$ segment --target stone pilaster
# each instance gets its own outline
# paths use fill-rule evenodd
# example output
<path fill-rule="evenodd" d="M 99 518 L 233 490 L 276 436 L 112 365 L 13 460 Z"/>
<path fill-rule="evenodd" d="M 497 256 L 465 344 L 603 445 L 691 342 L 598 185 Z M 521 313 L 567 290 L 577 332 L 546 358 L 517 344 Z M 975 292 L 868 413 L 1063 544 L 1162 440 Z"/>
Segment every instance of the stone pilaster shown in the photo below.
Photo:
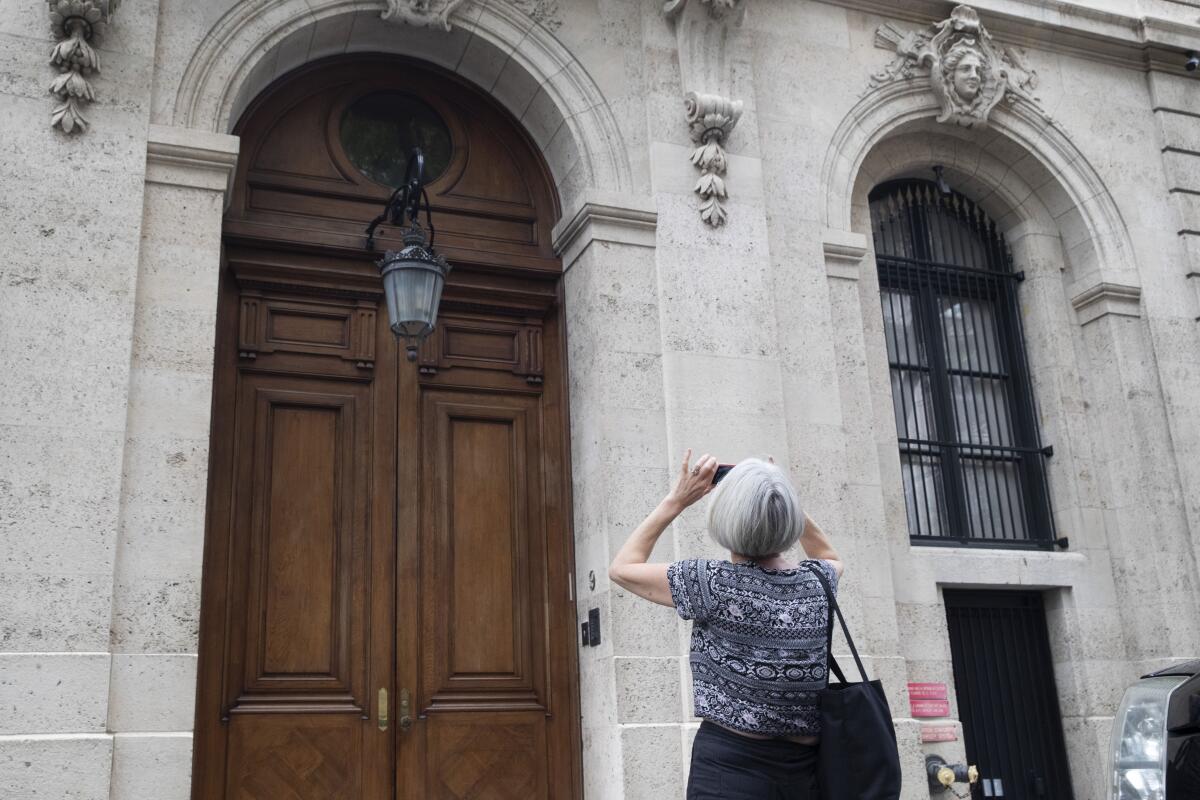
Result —
<path fill-rule="evenodd" d="M 238 140 L 231 136 L 151 125 L 149 132 L 141 255 L 137 274 L 119 534 L 116 546 L 112 633 L 112 659 L 107 726 L 114 736 L 112 800 L 152 795 L 163 800 L 183 800 L 190 795 L 191 734 L 194 724 L 197 639 L 207 477 L 221 220 L 228 183 L 236 162 Z M 154 774 L 152 787 L 144 778 Z"/>

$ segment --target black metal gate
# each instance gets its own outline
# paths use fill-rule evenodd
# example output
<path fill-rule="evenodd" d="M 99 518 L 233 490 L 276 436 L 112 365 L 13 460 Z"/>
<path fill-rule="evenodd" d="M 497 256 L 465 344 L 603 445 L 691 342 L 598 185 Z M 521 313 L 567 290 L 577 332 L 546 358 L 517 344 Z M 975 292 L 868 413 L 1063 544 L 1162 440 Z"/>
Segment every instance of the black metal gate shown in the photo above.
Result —
<path fill-rule="evenodd" d="M 1037 592 L 953 590 L 944 590 L 958 704 L 969 762 L 978 766 L 981 780 L 973 789 L 973 799 L 1004 798 L 1008 800 L 1072 800 L 1072 793 L 1050 651 L 1042 596 Z"/>

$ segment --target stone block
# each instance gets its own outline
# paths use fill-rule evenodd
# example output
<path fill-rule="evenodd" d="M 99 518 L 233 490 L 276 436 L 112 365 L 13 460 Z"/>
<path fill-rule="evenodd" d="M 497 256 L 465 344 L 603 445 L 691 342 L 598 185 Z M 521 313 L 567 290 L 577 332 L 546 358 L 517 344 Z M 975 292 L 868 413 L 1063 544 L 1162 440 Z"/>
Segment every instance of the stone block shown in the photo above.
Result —
<path fill-rule="evenodd" d="M 472 36 L 467 43 L 455 69 L 459 75 L 484 90 L 489 91 L 495 84 L 501 72 L 509 62 L 510 53 L 498 47 L 483 37 Z"/>
<path fill-rule="evenodd" d="M 664 352 L 663 367 L 668 408 L 673 412 L 688 414 L 713 414 L 735 409 L 741 414 L 774 418 L 782 417 L 783 407 L 779 363 L 773 359 L 729 358 L 690 352 Z"/>
<path fill-rule="evenodd" d="M 162 304 L 138 308 L 134 326 L 132 364 L 134 369 L 176 370 L 187 382 L 203 380 L 211 382 L 214 352 L 213 343 L 215 339 L 215 305 L 209 308 Z"/>
<path fill-rule="evenodd" d="M 922 659 L 949 659 L 950 655 L 948 630 L 945 608 L 941 603 L 927 604 L 896 603 L 895 614 L 903 653 L 907 658 Z"/>
<path fill-rule="evenodd" d="M 178 372 L 164 369 L 137 367 L 130 373 L 129 400 L 130 433 L 189 438 L 203 441 L 208 439 L 212 400 L 212 380 L 210 375 Z"/>
<path fill-rule="evenodd" d="M 1157 116 L 1163 146 L 1193 152 L 1200 152 L 1200 122 L 1189 113 L 1183 114 L 1166 111 L 1160 111 Z"/>
<path fill-rule="evenodd" d="M 1072 788 L 1078 798 L 1102 798 L 1107 796 L 1108 786 L 1103 768 L 1110 743 L 1113 720 L 1111 716 L 1092 717 L 1067 717 L 1063 719 L 1064 736 L 1071 772 Z"/>
<path fill-rule="evenodd" d="M 650 602 L 623 590 L 617 590 L 612 593 L 611 626 L 611 635 L 613 639 L 613 651 L 617 656 L 630 657 L 668 657 L 681 655 L 677 638 L 677 614 L 675 609 Z M 665 560 L 676 560 L 668 556 Z"/>
<path fill-rule="evenodd" d="M 543 84 L 531 99 L 520 118 L 521 125 L 530 135 L 538 147 L 544 152 L 556 135 L 564 126 L 564 112 L 558 106 L 549 86 Z"/>
<path fill-rule="evenodd" d="M 1162 154 L 1168 182 L 1168 189 L 1178 189 L 1192 191 L 1200 191 L 1200 154 L 1188 152 L 1179 152 L 1169 151 Z"/>
<path fill-rule="evenodd" d="M 95 652 L 108 650 L 109 641 L 109 624 L 112 607 L 112 573 L 110 569 L 103 572 L 91 574 L 49 574 L 22 571 L 0 573 L 0 650 L 14 652 Z"/>
<path fill-rule="evenodd" d="M 691 447 L 696 455 L 707 453 L 715 455 L 720 462 L 735 463 L 749 456 L 764 458 L 769 455 L 784 457 L 783 452 L 787 445 L 787 431 L 782 416 L 768 416 L 730 411 L 674 412 L 668 416 L 671 434 L 670 449 L 677 459 L 687 447 Z"/>
<path fill-rule="evenodd" d="M 629 351 L 659 353 L 662 347 L 657 299 L 649 291 L 645 297 L 632 297 L 627 293 L 617 294 L 606 291 L 607 287 L 598 286 L 585 294 L 570 292 L 568 298 L 572 318 L 569 322 L 569 335 L 585 335 L 587 348 L 594 351 Z M 572 343 L 572 347 L 584 343 Z"/>
<path fill-rule="evenodd" d="M 102 733 L 106 730 L 107 694 L 110 660 L 107 653 L 0 653 L 0 706 L 5 712 L 0 718 L 0 734 Z"/>
<path fill-rule="evenodd" d="M 617 727 L 611 726 L 585 725 L 582 730 L 582 739 L 583 761 L 587 766 L 583 771 L 584 796 L 590 800 L 595 797 L 604 800 L 624 800 L 620 742 Z"/>
<path fill-rule="evenodd" d="M 617 712 L 614 667 L 614 660 L 611 654 L 606 654 L 599 648 L 585 648 L 581 650 L 580 667 L 580 675 L 581 709 L 584 728 L 595 727 L 607 727 L 615 739 Z"/>
<path fill-rule="evenodd" d="M 187 800 L 191 795 L 192 735 L 183 733 L 169 734 L 119 734 L 114 737 L 111 795 L 109 800 L 144 800 L 149 797 L 158 800 Z"/>
<path fill-rule="evenodd" d="M 920 722 L 912 719 L 898 719 L 894 722 L 897 736 L 897 744 L 902 772 L 902 786 L 899 800 L 927 800 L 929 795 L 927 778 L 923 768 L 925 755 L 920 743 Z M 893 714 L 897 713 L 893 707 Z"/>
<path fill-rule="evenodd" d="M 90 430 L 120 431 L 124 427 L 129 358 L 129 339 L 132 326 L 132 305 L 130 296 L 95 292 L 89 287 L 75 292 L 38 285 L 35 272 L 30 283 L 14 286 L 11 281 L 0 292 L 6 313 L 0 323 L 0 339 L 5 349 L 7 369 L 0 379 L 0 391 L 7 400 L 0 412 L 0 424 L 26 425 L 39 424 Z M 53 318 L 47 318 L 47 309 L 54 309 Z"/>
<path fill-rule="evenodd" d="M 674 471 L 667 468 L 638 468 L 613 465 L 604 468 L 605 475 L 604 483 L 607 488 L 607 496 L 604 506 L 605 519 L 614 553 L 641 521 L 656 507 L 670 489 Z M 655 552 L 663 553 L 663 540 L 661 540 Z"/>
<path fill-rule="evenodd" d="M 108 706 L 108 730 L 115 732 L 191 731 L 194 724 L 194 702 L 197 673 L 197 660 L 195 655 L 141 654 L 119 654 L 112 655 L 112 668 Z"/>
<path fill-rule="evenodd" d="M 113 749 L 112 736 L 104 734 L 56 735 L 49 734 L 30 736 L 0 736 L 0 797 L 11 800 L 110 800 L 110 779 Z"/>
<path fill-rule="evenodd" d="M 599 350 L 586 359 L 577 359 L 572 351 L 569 369 L 569 388 L 572 408 L 586 408 L 609 404 L 616 400 L 618 407 L 628 409 L 663 409 L 661 356 L 655 353 L 606 350 Z"/>
<path fill-rule="evenodd" d="M 501 68 L 491 89 L 492 96 L 510 111 L 512 115 L 518 119 L 522 119 L 541 88 L 539 80 L 526 69 L 517 59 L 510 57 Z M 542 141 L 548 141 L 548 137 Z"/>
<path fill-rule="evenodd" d="M 682 764 L 682 748 L 679 724 L 663 725 L 626 725 L 620 727 L 620 735 L 623 764 L 624 800 L 657 800 L 682 797 L 686 783 L 686 776 Z"/>
<path fill-rule="evenodd" d="M 680 658 L 616 657 L 614 661 L 618 722 L 623 724 L 634 723 L 665 723 L 682 721 L 684 700 L 681 694 L 680 675 Z"/>
<path fill-rule="evenodd" d="M 11 573 L 28 571 L 47 575 L 96 574 L 111 570 L 120 470 L 120 434 L 111 431 L 75 430 L 27 424 L 23 425 L 0 425 L 0 518 L 6 533 L 0 539 L 0 571 Z"/>
<path fill-rule="evenodd" d="M 198 622 L 200 607 L 200 581 L 195 579 L 149 578 L 131 577 L 116 584 L 114 591 L 112 622 L 112 649 L 114 653 L 164 653 L 179 654 L 196 653 L 198 646 Z"/>
<path fill-rule="evenodd" d="M 118 579 L 144 578 L 153 576 L 199 579 L 201 574 L 207 487 L 207 439 L 139 438 L 129 440 L 126 450 L 126 482 L 123 499 L 116 568 Z"/>

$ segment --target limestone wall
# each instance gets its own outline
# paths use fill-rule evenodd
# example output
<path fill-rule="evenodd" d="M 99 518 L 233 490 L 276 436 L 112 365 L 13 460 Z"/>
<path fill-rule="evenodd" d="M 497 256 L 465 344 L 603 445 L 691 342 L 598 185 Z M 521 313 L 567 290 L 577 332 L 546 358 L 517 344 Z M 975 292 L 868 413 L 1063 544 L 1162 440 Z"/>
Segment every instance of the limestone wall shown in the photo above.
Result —
<path fill-rule="evenodd" d="M 692 38 L 642 0 L 471 0 L 453 17 L 454 31 L 390 26 L 377 19 L 384 2 L 126 0 L 103 39 L 88 132 L 70 137 L 49 127 L 52 38 L 44 4 L 0 0 L 0 353 L 0 797 L 173 798 L 188 797 L 220 219 L 238 141 L 227 134 L 238 112 L 276 76 L 325 54 L 371 50 L 413 54 L 463 74 L 497 96 L 539 141 L 559 185 L 569 355 L 577 605 L 602 610 L 603 645 L 580 652 L 585 795 L 590 799 L 681 797 L 696 720 L 691 716 L 686 623 L 608 583 L 605 566 L 625 537 L 668 487 L 671 464 L 687 446 L 731 460 L 770 453 L 793 472 L 806 508 L 829 531 L 849 564 L 842 597 L 859 646 L 888 689 L 906 762 L 905 800 L 928 797 L 919 769 L 922 751 L 962 759 L 961 743 L 921 747 L 904 690 L 907 681 L 953 682 L 941 587 L 997 585 L 1045 589 L 1059 695 L 1077 798 L 1103 798 L 1102 751 L 1122 688 L 1147 669 L 1200 651 L 1200 334 L 1197 85 L 1182 68 L 1182 52 L 1200 45 L 1193 4 L 1161 0 L 1056 3 L 986 0 L 976 6 L 1001 45 L 1020 46 L 1037 79 L 1038 106 L 999 107 L 986 129 L 936 124 L 933 94 L 913 83 L 871 90 L 871 78 L 896 56 L 875 43 L 880 25 L 920 30 L 947 14 L 944 2 L 744 0 L 745 18 Z M 1004 223 L 1025 280 L 1019 292 L 1043 439 L 1056 449 L 1049 466 L 1055 524 L 1069 550 L 1033 553 L 909 546 L 865 193 L 879 181 L 926 172 L 933 164 Z M 683 97 L 688 91 L 719 94 L 744 105 L 726 140 L 726 225 L 703 223 Z M 667 532 L 656 558 L 717 555 L 696 508 Z"/>

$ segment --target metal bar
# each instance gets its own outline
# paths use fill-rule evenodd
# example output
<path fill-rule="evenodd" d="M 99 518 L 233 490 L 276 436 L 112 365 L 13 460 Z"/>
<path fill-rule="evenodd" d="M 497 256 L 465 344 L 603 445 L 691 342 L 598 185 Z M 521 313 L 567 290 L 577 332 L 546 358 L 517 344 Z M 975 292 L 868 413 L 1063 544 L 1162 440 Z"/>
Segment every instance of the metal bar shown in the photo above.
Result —
<path fill-rule="evenodd" d="M 956 344 L 955 363 L 973 366 L 971 349 L 967 343 L 966 300 L 958 290 L 957 279 L 952 286 L 951 299 L 956 300 L 959 314 L 950 313 Z M 974 524 L 978 525 L 978 530 L 972 529 L 972 533 L 981 538 L 996 539 L 995 524 L 990 514 L 985 514 L 984 493 L 987 489 L 986 476 L 982 482 L 984 491 L 980 487 L 980 469 L 972 463 L 971 470 L 975 511 Z M 961 412 L 967 432 L 959 431 L 956 440 L 974 445 L 980 437 L 981 428 L 975 394 L 968 391 L 968 386 L 959 379 Z M 969 461 L 963 459 L 964 485 Z M 948 376 L 948 381 L 953 388 L 953 382 Z"/>
<path fill-rule="evenodd" d="M 931 270 L 958 273 L 972 273 L 989 278 L 1006 279 L 1015 282 L 1019 280 L 1017 273 L 997 271 L 991 268 L 961 265 L 898 255 L 889 251 L 878 255 L 881 260 L 889 264 L 901 267 L 910 266 Z"/>
<path fill-rule="evenodd" d="M 989 516 L 994 534 L 999 527 L 999 538 L 1011 538 L 1000 505 L 1000 498 L 1003 479 L 994 469 L 987 469 L 985 473 L 987 477 L 985 484 L 989 487 L 988 506 Z M 976 360 L 985 358 L 988 364 L 992 364 L 993 356 L 987 341 L 988 337 L 982 321 L 982 314 L 977 312 L 980 307 L 976 302 L 966 304 L 964 318 L 970 316 L 976 347 L 972 355 Z M 987 429 L 982 424 L 979 428 L 979 438 L 983 440 L 985 431 L 989 442 L 994 440 L 994 433 L 997 423 L 994 404 L 990 403 L 990 392 L 981 383 L 978 387 L 981 391 L 973 392 L 973 400 L 977 415 L 981 406 Z"/>
<path fill-rule="evenodd" d="M 948 339 L 946 340 L 947 364 L 946 382 L 949 388 L 952 405 L 951 410 L 955 422 L 954 437 L 959 442 L 971 442 L 970 430 L 971 422 L 966 417 L 966 392 L 960 378 L 959 384 L 960 394 L 954 392 L 955 382 L 949 372 L 952 364 L 961 368 L 964 364 L 964 350 L 969 350 L 966 345 L 965 322 L 960 332 L 959 320 L 962 314 L 954 314 L 953 307 L 949 308 L 951 329 L 955 343 L 953 358 L 949 357 Z M 967 514 L 965 519 L 967 536 L 983 538 L 983 516 L 979 489 L 978 470 L 972 470 L 971 475 L 974 489 L 975 515 Z M 959 225 L 960 221 L 956 215 L 956 227 L 944 235 L 950 241 L 951 259 L 966 265 L 968 256 Z M 958 300 L 961 308 L 964 293 L 959 290 L 961 273 L 952 272 L 941 276 L 941 291 Z M 966 489 L 968 462 L 959 457 L 958 465 L 962 475 L 962 486 Z M 960 396 L 961 400 L 963 421 L 968 429 L 966 433 L 959 429 L 960 410 L 956 401 Z M 970 507 L 969 498 L 964 497 L 964 506 Z M 944 338 L 947 334 L 943 327 L 942 331 Z M 976 520 L 980 528 L 975 530 Z M 945 320 L 945 311 L 940 318 Z M 939 298 L 939 308 L 943 304 Z"/>
<path fill-rule="evenodd" d="M 947 412 L 951 401 L 945 378 L 945 364 L 943 338 L 938 327 L 936 302 L 929 285 L 922 281 L 917 284 L 913 297 L 915 319 L 920 323 L 916 329 L 924 331 L 925 355 L 931 366 L 929 390 L 935 431 L 943 437 L 954 427 L 952 414 Z M 940 528 L 943 534 L 953 536 L 955 531 L 962 531 L 961 539 L 968 537 L 967 529 L 962 523 L 957 456 L 952 450 L 942 448 L 939 452 L 939 465 L 940 481 L 935 481 L 935 487 L 941 485 L 942 493 L 933 500 L 939 511 Z M 923 214 L 920 219 L 914 212 L 911 223 L 914 228 L 919 221 L 927 230 L 930 224 Z M 940 515 L 944 500 L 945 516 Z M 927 247 L 930 240 L 927 236 L 924 241 Z"/>
<path fill-rule="evenodd" d="M 1004 498 L 1008 516 L 1007 526 L 1011 531 L 1013 538 L 1024 538 L 1028 535 L 1027 526 L 1023 518 L 1019 525 L 1016 514 L 1020 511 L 1019 502 L 1021 474 L 1014 470 L 1011 476 L 1006 472 L 998 477 L 1004 488 Z M 1003 432 L 1001 428 L 1000 410 L 997 406 L 996 392 L 989 390 L 987 399 L 994 417 L 997 437 L 1008 432 L 1010 443 L 1015 442 L 1012 432 L 1011 423 L 1013 410 L 1007 402 L 1008 394 L 1008 383 L 1001 383 L 995 388 L 1004 394 L 1000 402 L 1006 406 Z M 997 338 L 1000 334 L 999 305 L 993 301 L 990 305 L 992 312 L 992 328 L 984 338 L 989 366 L 1002 366 L 1003 351 Z M 1014 483 L 1018 484 L 1016 491 L 1018 495 L 1018 509 L 1014 510 L 1013 497 Z"/>
<path fill-rule="evenodd" d="M 1010 475 L 1007 469 L 1001 476 L 1005 491 L 1005 504 L 1008 514 L 1008 526 L 1014 538 L 1027 538 L 1028 529 L 1021 511 L 1021 475 L 1019 470 L 1013 470 Z M 1012 428 L 1013 409 L 1009 399 L 1009 383 L 1005 381 L 993 381 L 988 394 L 988 399 L 996 420 L 996 438 L 1007 436 L 1009 444 L 1016 441 Z M 987 337 L 987 344 L 989 355 L 989 367 L 1003 367 L 1003 350 L 997 338 L 1000 334 L 1000 305 L 993 300 L 989 305 L 992 318 L 992 329 Z M 1014 492 L 1018 497 L 1014 508 Z M 1003 420 L 999 419 L 1003 408 Z"/>
<path fill-rule="evenodd" d="M 936 440 L 914 439 L 899 436 L 897 440 L 904 444 L 926 444 L 938 447 L 954 448 L 960 450 L 973 451 L 965 454 L 969 457 L 987 457 L 991 454 L 1010 453 L 1015 455 L 1010 460 L 1018 460 L 1019 455 L 1043 455 L 1042 450 L 1035 448 L 975 443 L 952 442 Z M 999 458 L 999 455 L 992 455 L 993 458 Z"/>
<path fill-rule="evenodd" d="M 1036 411 L 1033 401 L 1032 388 L 1028 383 L 1024 366 L 1024 343 L 1019 329 L 1020 313 L 1015 287 L 1000 287 L 996 304 L 997 314 L 996 332 L 998 340 L 994 342 L 998 352 L 1008 357 L 1007 371 L 1013 374 L 1013 380 L 1005 384 L 1006 398 L 1009 402 L 1010 416 L 1010 434 L 1014 443 L 1039 444 L 1039 438 L 1036 432 Z M 1041 460 L 1038 455 L 1023 461 L 1015 476 L 1020 483 L 1017 504 L 1026 536 L 1036 538 L 1050 533 L 1048 522 L 1036 519 L 1030 507 L 1029 492 L 1043 493 L 1042 471 L 1038 468 Z M 1038 504 L 1048 516 L 1048 497 L 1042 495 L 1046 505 Z M 1040 517 L 1044 514 L 1039 511 L 1036 516 Z"/>
<path fill-rule="evenodd" d="M 921 476 L 920 494 L 930 532 L 942 536 L 947 534 L 946 521 L 939 498 L 938 487 L 945 484 L 945 460 L 939 451 L 936 458 L 932 455 L 923 455 L 909 461 L 914 497 L 917 492 L 916 475 L 918 471 Z M 933 343 L 927 335 L 922 336 L 921 332 L 926 326 L 920 303 L 919 286 L 913 286 L 905 295 L 908 299 L 909 315 L 904 319 L 905 337 L 905 351 L 904 356 L 906 361 L 920 360 L 923 343 L 924 357 L 928 361 Z M 930 404 L 935 402 L 932 396 L 933 387 L 931 380 L 928 389 L 930 396 L 925 398 L 926 386 L 921 384 L 923 396 L 922 410 L 925 435 L 934 435 L 940 429 L 935 412 L 932 420 Z M 917 222 L 915 209 L 909 203 L 907 219 L 914 254 L 918 253 L 921 242 L 916 233 Z M 910 352 L 910 342 L 919 350 L 916 354 Z M 917 507 L 915 515 L 919 518 L 921 510 Z M 934 494 L 931 508 L 931 490 Z"/>
<path fill-rule="evenodd" d="M 900 340 L 903 335 L 904 349 L 907 351 L 908 343 L 907 335 L 903 329 L 903 318 L 897 316 L 896 301 L 898 292 L 889 289 L 886 293 L 891 313 L 891 322 L 890 326 L 896 355 L 900 356 Z M 904 371 L 893 368 L 892 372 L 896 377 L 899 397 L 892 396 L 894 403 L 898 402 L 900 406 L 900 420 L 903 425 L 902 431 L 906 437 L 910 432 L 908 421 L 906 387 L 906 377 Z M 906 459 L 909 472 L 908 485 L 912 494 L 911 501 L 915 507 L 917 488 L 911 459 Z M 912 516 L 917 528 L 916 532 L 919 536 L 923 529 L 919 512 L 915 512 Z M 911 498 L 905 497 L 906 507 Z M 905 360 L 909 360 L 907 352 L 904 356 Z"/>

